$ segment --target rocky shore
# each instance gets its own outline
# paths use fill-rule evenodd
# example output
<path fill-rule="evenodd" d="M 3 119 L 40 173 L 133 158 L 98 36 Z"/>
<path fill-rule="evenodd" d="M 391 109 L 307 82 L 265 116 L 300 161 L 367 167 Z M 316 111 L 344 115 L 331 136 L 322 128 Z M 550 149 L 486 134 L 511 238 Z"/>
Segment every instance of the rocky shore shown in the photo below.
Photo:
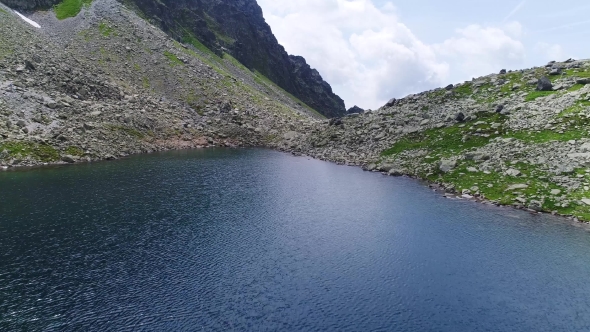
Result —
<path fill-rule="evenodd" d="M 552 62 L 543 67 L 489 75 L 467 82 L 409 96 L 399 100 L 392 100 L 378 110 L 316 124 L 313 130 L 295 142 L 291 141 L 283 144 L 282 149 L 343 164 L 363 166 L 366 170 L 383 172 L 393 176 L 405 175 L 426 180 L 449 193 L 460 196 L 518 208 L 563 215 L 580 220 L 590 221 L 590 138 L 588 130 L 590 122 L 590 62 L 570 60 L 563 62 Z"/>

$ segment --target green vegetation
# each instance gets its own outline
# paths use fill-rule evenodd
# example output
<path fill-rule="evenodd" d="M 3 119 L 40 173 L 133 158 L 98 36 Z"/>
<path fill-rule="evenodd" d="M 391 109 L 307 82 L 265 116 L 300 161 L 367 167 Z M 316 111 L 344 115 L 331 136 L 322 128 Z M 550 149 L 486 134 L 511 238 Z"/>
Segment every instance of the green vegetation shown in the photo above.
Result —
<path fill-rule="evenodd" d="M 139 139 L 143 139 L 146 135 L 138 130 L 134 128 L 123 126 L 119 126 L 111 125 L 106 127 L 114 131 L 119 131 L 124 133 L 128 135 Z"/>
<path fill-rule="evenodd" d="M 80 148 L 75 146 L 70 146 L 64 151 L 66 155 L 76 156 L 80 157 L 84 155 L 84 151 Z"/>
<path fill-rule="evenodd" d="M 56 16 L 59 20 L 62 20 L 68 18 L 77 16 L 80 12 L 84 6 L 89 6 L 92 2 L 92 0 L 64 0 L 55 6 L 54 9 Z"/>
<path fill-rule="evenodd" d="M 51 146 L 43 144 L 38 144 L 30 142 L 7 142 L 5 143 L 0 143 L 0 152 L 7 151 L 9 156 L 13 158 L 24 158 L 29 157 L 41 162 L 51 162 L 59 160 L 59 155 L 58 151 Z"/>
<path fill-rule="evenodd" d="M 105 37 L 108 37 L 114 34 L 115 36 L 116 34 L 114 28 L 113 28 L 105 22 L 101 22 L 99 25 L 99 30 L 101 34 Z"/>
<path fill-rule="evenodd" d="M 148 89 L 151 87 L 150 83 L 148 78 L 144 76 L 143 78 L 142 76 L 142 84 L 143 88 Z"/>
<path fill-rule="evenodd" d="M 558 117 L 563 117 L 567 116 L 571 114 L 577 114 L 582 111 L 590 107 L 590 101 L 584 100 L 580 100 L 575 103 L 575 104 L 561 112 Z"/>
<path fill-rule="evenodd" d="M 470 124 L 458 124 L 450 127 L 446 127 L 438 129 L 434 128 L 421 132 L 408 135 L 399 141 L 392 147 L 382 152 L 382 156 L 389 156 L 400 153 L 404 151 L 418 149 L 426 149 L 440 156 L 449 156 L 464 150 L 483 146 L 489 143 L 491 139 L 502 135 L 503 129 L 499 127 L 495 129 L 491 127 L 491 123 L 500 123 L 504 121 L 502 115 L 495 113 L 479 113 L 477 122 Z"/>
<path fill-rule="evenodd" d="M 0 13 L 3 14 L 7 14 L 9 13 L 5 10 L 1 8 L 0 9 Z"/>
<path fill-rule="evenodd" d="M 168 51 L 165 51 L 164 54 L 170 61 L 170 64 L 172 67 L 180 65 L 183 65 L 183 62 L 174 54 Z"/>
<path fill-rule="evenodd" d="M 532 91 L 525 97 L 525 101 L 527 102 L 532 101 L 536 99 L 541 97 L 545 97 L 553 94 L 557 92 L 555 91 Z"/>

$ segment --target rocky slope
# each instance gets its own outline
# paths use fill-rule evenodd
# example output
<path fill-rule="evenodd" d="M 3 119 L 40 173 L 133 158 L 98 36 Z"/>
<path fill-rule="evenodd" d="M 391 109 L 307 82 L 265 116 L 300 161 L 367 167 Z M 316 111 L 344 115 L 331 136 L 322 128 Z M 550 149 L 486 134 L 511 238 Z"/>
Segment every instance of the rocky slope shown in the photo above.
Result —
<path fill-rule="evenodd" d="M 293 128 L 304 129 L 322 117 L 272 83 L 251 72 L 230 56 L 219 57 L 209 52 L 178 43 L 114 0 L 96 0 L 76 17 L 59 21 L 51 11 L 34 13 L 29 17 L 41 25 L 39 30 L 21 19 L 8 8 L 0 5 L 0 167 L 111 159 L 136 153 L 178 148 L 214 146 L 275 146 L 284 135 L 289 136 Z"/>
<path fill-rule="evenodd" d="M 119 0 L 177 40 L 200 47 L 202 43 L 220 57 L 225 52 L 230 54 L 248 68 L 265 76 L 282 88 L 327 117 L 345 116 L 345 106 L 343 100 L 334 93 L 328 83 L 324 81 L 317 71 L 309 67 L 304 58 L 296 56 L 289 56 L 283 47 L 279 44 L 265 20 L 261 9 L 255 0 Z M 34 8 L 46 8 L 51 5 L 57 4 L 65 0 L 5 0 L 5 3 L 13 8 L 27 10 Z"/>
<path fill-rule="evenodd" d="M 349 165 L 362 165 L 368 170 L 383 172 L 394 176 L 407 175 L 427 180 L 454 195 L 537 211 L 543 211 L 566 215 L 582 220 L 590 220 L 590 61 L 569 61 L 549 64 L 545 67 L 491 75 L 460 84 L 408 96 L 399 100 L 392 100 L 379 110 L 360 115 L 353 115 L 315 125 L 314 130 L 295 141 L 284 142 L 283 149 Z"/>

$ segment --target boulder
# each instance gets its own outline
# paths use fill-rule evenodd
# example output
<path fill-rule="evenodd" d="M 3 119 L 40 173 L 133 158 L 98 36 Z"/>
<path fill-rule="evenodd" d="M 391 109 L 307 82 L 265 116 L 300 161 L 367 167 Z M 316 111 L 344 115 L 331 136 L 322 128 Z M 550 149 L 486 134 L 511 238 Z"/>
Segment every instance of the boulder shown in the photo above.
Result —
<path fill-rule="evenodd" d="M 355 106 L 347 110 L 347 113 L 350 114 L 361 114 L 365 112 L 365 110 L 355 105 Z"/>
<path fill-rule="evenodd" d="M 463 122 L 465 119 L 465 114 L 463 112 L 459 112 L 455 114 L 454 119 L 455 121 L 459 122 Z"/>
<path fill-rule="evenodd" d="M 537 91 L 552 91 L 553 89 L 553 85 L 550 80 L 546 77 L 542 77 L 538 80 L 537 85 Z"/>
<path fill-rule="evenodd" d="M 506 69 L 502 69 L 499 74 L 502 75 L 506 74 L 507 73 Z"/>
<path fill-rule="evenodd" d="M 404 175 L 403 171 L 399 169 L 395 168 L 393 168 L 387 173 L 391 176 L 400 176 Z"/>
<path fill-rule="evenodd" d="M 445 87 L 445 90 L 449 91 L 453 90 L 454 86 L 453 84 L 449 84 L 449 85 Z"/>
<path fill-rule="evenodd" d="M 394 98 L 390 99 L 385 105 L 385 107 L 393 107 L 395 104 L 397 100 Z"/>
<path fill-rule="evenodd" d="M 457 166 L 457 160 L 451 159 L 442 159 L 439 163 L 439 170 L 445 173 L 449 172 Z"/>
<path fill-rule="evenodd" d="M 69 155 L 66 155 L 62 156 L 61 160 L 67 163 L 75 163 L 75 160 L 73 156 Z"/>
<path fill-rule="evenodd" d="M 549 73 L 549 75 L 561 75 L 562 73 L 562 72 L 561 68 L 553 68 Z"/>
<path fill-rule="evenodd" d="M 526 189 L 529 187 L 527 184 L 514 184 L 507 187 L 506 191 L 513 191 L 517 190 Z"/>
<path fill-rule="evenodd" d="M 508 176 L 517 177 L 523 174 L 518 170 L 513 168 L 510 168 L 504 173 Z"/>
<path fill-rule="evenodd" d="M 576 84 L 584 84 L 582 85 L 590 84 L 590 78 L 579 78 L 577 79 L 576 80 Z"/>

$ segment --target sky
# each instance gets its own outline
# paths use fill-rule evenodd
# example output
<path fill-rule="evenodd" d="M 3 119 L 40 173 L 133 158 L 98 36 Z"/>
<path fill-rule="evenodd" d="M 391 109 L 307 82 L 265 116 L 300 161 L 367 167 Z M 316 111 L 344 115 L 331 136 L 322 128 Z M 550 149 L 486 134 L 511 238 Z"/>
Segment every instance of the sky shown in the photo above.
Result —
<path fill-rule="evenodd" d="M 357 105 L 365 109 L 377 109 L 392 98 L 400 98 L 410 94 L 458 83 L 505 69 L 514 70 L 544 65 L 551 60 L 563 61 L 569 58 L 590 58 L 590 50 L 587 37 L 590 32 L 590 0 L 562 0 L 557 3 L 547 0 L 288 0 L 258 0 L 267 22 L 271 27 L 280 44 L 284 46 L 288 53 L 303 56 L 312 67 L 316 68 L 337 94 L 344 99 L 347 108 Z"/>

